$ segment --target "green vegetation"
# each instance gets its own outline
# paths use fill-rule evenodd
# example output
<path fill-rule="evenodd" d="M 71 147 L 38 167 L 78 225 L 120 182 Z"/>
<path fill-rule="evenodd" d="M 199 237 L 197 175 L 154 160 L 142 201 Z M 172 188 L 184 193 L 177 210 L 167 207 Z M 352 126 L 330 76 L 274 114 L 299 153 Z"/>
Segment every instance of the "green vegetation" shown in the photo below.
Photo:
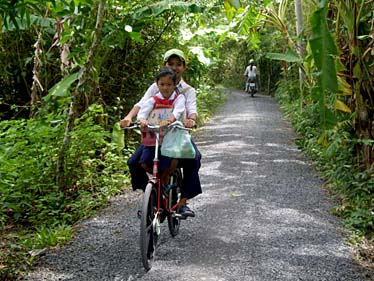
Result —
<path fill-rule="evenodd" d="M 369 74 L 374 68 L 367 55 L 367 45 L 363 44 L 372 27 L 371 22 L 368 18 L 372 13 L 372 5 L 362 5 L 359 13 L 350 15 L 355 19 L 349 18 L 347 11 L 356 11 L 356 4 L 352 2 L 347 3 L 336 0 L 334 13 L 344 16 L 339 21 L 333 22 L 325 18 L 329 11 L 326 3 L 322 1 L 320 6 L 309 16 L 310 34 L 309 41 L 311 57 L 306 56 L 303 64 L 306 84 L 301 94 L 289 81 L 283 81 L 278 88 L 278 101 L 285 105 L 294 122 L 296 130 L 302 135 L 301 145 L 313 159 L 317 161 L 322 173 L 335 193 L 341 199 L 341 205 L 335 210 L 344 217 L 347 225 L 369 238 L 373 238 L 374 224 L 374 190 L 372 174 L 373 165 L 372 152 L 373 141 L 371 127 L 367 125 L 371 119 L 367 114 L 373 110 L 370 97 L 372 90 L 367 84 L 372 85 L 373 81 Z M 360 21 L 360 27 L 349 26 L 352 20 Z M 347 28 L 351 34 L 342 34 L 340 28 Z M 354 42 L 348 42 L 353 37 L 353 33 L 358 34 Z M 340 42 L 347 43 L 353 53 L 346 49 L 346 45 Z M 349 58 L 356 60 L 353 65 Z"/>
<path fill-rule="evenodd" d="M 141 96 L 153 80 L 154 74 L 161 65 L 162 55 L 168 48 L 181 48 L 187 56 L 188 66 L 185 79 L 197 89 L 199 120 L 201 125 L 224 100 L 223 87 L 243 88 L 243 72 L 250 58 L 254 58 L 260 73 L 260 88 L 262 92 L 275 96 L 300 135 L 299 144 L 310 157 L 315 160 L 330 189 L 339 201 L 334 211 L 358 237 L 372 240 L 374 229 L 373 130 L 374 106 L 372 96 L 374 67 L 373 62 L 373 2 L 340 0 L 309 2 L 294 1 L 293 5 L 287 1 L 230 0 L 220 1 L 160 1 L 138 0 L 129 2 L 116 0 L 38 0 L 0 1 L 1 53 L 0 84 L 0 279 L 10 280 L 29 267 L 39 251 L 65 243 L 72 236 L 74 224 L 106 205 L 110 197 L 127 191 L 129 184 L 125 161 L 137 145 L 139 136 L 133 134 L 123 139 L 117 123 Z"/>
<path fill-rule="evenodd" d="M 288 100 L 288 94 L 296 91 L 288 84 L 283 87 L 278 88 L 276 98 L 282 106 L 284 113 L 292 120 L 295 130 L 301 135 L 297 143 L 309 157 L 314 160 L 322 176 L 325 178 L 327 186 L 340 204 L 334 209 L 334 213 L 343 217 L 346 225 L 352 230 L 362 235 L 366 234 L 368 238 L 371 238 L 374 220 L 372 213 L 374 198 L 373 187 L 374 181 L 372 177 L 373 172 L 372 169 L 360 169 L 352 155 L 354 155 L 355 146 L 359 145 L 363 141 L 356 138 L 352 138 L 352 128 L 349 120 L 342 119 L 338 126 L 328 130 L 325 130 L 322 136 L 320 132 L 320 125 L 317 121 L 320 113 L 317 105 L 311 105 L 300 110 L 298 99 Z"/>
<path fill-rule="evenodd" d="M 352 238 L 357 245 L 372 244 L 374 237 L 374 188 L 373 169 L 374 165 L 373 150 L 373 106 L 372 95 L 374 66 L 371 54 L 373 41 L 367 36 L 373 32 L 372 18 L 373 14 L 373 3 L 350 1 L 319 1 L 319 5 L 306 9 L 309 3 L 303 3 L 303 10 L 307 20 L 295 43 L 289 34 L 290 26 L 284 12 L 289 3 L 283 0 L 278 10 L 272 8 L 267 15 L 269 22 L 281 31 L 288 46 L 283 54 L 266 54 L 269 58 L 281 60 L 286 67 L 282 68 L 282 78 L 277 85 L 276 98 L 292 121 L 296 130 L 300 134 L 299 145 L 314 160 L 326 182 L 326 185 L 338 202 L 332 213 L 343 217 L 343 222 L 352 233 Z M 368 254 L 369 250 L 363 249 L 358 251 L 367 262 L 373 264 L 374 260 L 372 254 Z M 310 10 L 310 14 L 304 12 Z"/>
<path fill-rule="evenodd" d="M 76 126 L 71 138 L 72 142 L 67 157 L 67 168 L 68 188 L 61 190 L 55 182 L 56 157 L 58 148 L 56 144 L 60 143 L 63 137 L 64 130 L 62 120 L 53 120 L 49 118 L 9 121 L 1 122 L 1 139 L 5 141 L 1 144 L 0 156 L 2 160 L 0 188 L 1 198 L 0 222 L 3 230 L 1 234 L 2 239 L 0 255 L 0 268 L 2 277 L 10 279 L 30 266 L 37 253 L 48 247 L 60 246 L 69 241 L 72 236 L 74 224 L 90 215 L 107 204 L 110 197 L 129 190 L 129 181 L 126 163 L 127 158 L 132 152 L 139 141 L 139 136 L 131 136 L 125 139 L 126 149 L 119 150 L 114 131 L 112 135 L 95 121 L 102 113 L 102 108 L 92 105 L 80 119 L 76 121 Z M 200 124 L 208 119 L 214 111 L 224 100 L 222 90 L 213 95 L 210 94 L 211 87 L 203 86 L 197 92 Z M 118 132 L 123 135 L 123 131 Z"/>

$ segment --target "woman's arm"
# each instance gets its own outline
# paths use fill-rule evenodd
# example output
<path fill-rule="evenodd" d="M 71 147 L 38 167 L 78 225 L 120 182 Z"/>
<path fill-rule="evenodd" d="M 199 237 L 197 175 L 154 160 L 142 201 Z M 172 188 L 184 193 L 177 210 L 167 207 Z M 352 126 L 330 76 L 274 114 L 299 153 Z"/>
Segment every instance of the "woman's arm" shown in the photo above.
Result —
<path fill-rule="evenodd" d="M 189 128 L 192 128 L 196 126 L 196 122 L 198 117 L 197 107 L 196 98 L 196 94 L 195 89 L 191 87 L 185 94 L 186 104 L 186 118 L 184 121 L 184 125 Z"/>
<path fill-rule="evenodd" d="M 186 109 L 186 104 L 185 106 L 186 100 L 184 95 L 179 95 L 175 101 L 174 103 L 173 116 L 174 116 L 176 120 L 180 119 L 180 118 L 185 111 Z"/>
<path fill-rule="evenodd" d="M 136 105 L 135 105 L 125 117 L 121 120 L 120 121 L 120 127 L 122 128 L 129 127 L 133 119 L 138 113 L 140 109 L 140 107 Z"/>
<path fill-rule="evenodd" d="M 120 122 L 120 127 L 122 128 L 130 126 L 131 123 L 134 118 L 136 117 L 140 110 L 143 104 L 145 104 L 148 99 L 153 96 L 157 93 L 158 89 L 156 83 L 153 83 L 147 90 L 146 92 L 139 102 L 135 104 L 133 108 L 130 111 Z"/>

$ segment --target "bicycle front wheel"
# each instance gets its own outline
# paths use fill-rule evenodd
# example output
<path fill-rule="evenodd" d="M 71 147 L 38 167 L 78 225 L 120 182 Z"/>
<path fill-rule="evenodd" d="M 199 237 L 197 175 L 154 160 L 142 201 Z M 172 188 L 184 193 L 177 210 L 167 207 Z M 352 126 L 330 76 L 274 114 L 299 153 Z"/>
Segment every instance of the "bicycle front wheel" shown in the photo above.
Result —
<path fill-rule="evenodd" d="M 157 227 L 159 227 L 156 216 L 157 212 L 157 193 L 156 188 L 153 183 L 148 183 L 145 190 L 143 198 L 143 204 L 141 217 L 140 228 L 140 248 L 142 261 L 144 268 L 148 271 L 152 266 L 153 261 L 155 256 L 155 251 L 157 244 L 158 238 Z"/>

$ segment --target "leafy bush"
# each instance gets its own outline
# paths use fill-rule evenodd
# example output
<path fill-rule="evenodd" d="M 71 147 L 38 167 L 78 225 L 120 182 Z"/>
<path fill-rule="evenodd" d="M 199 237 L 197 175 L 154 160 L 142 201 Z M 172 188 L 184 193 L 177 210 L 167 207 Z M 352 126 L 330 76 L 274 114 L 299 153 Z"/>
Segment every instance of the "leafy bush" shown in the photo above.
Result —
<path fill-rule="evenodd" d="M 318 106 L 312 102 L 308 103 L 308 97 L 304 97 L 302 108 L 300 105 L 300 100 L 297 93 L 292 92 L 297 90 L 293 85 L 287 81 L 282 81 L 277 91 L 276 98 L 281 105 L 285 113 L 291 120 L 295 129 L 299 134 L 298 144 L 308 156 L 314 160 L 321 174 L 325 179 L 331 191 L 338 200 L 339 205 L 334 208 L 333 212 L 337 215 L 342 216 L 346 225 L 351 229 L 364 235 L 372 236 L 374 228 L 374 181 L 372 169 L 365 170 L 363 167 L 357 165 L 355 161 L 354 148 L 362 143 L 353 132 L 350 116 L 342 116 L 336 115 L 341 119 L 334 128 L 321 131 L 319 124 L 319 117 Z"/>
<path fill-rule="evenodd" d="M 225 95 L 223 95 L 223 89 L 219 89 L 208 85 L 205 85 L 201 87 L 196 91 L 197 100 L 197 104 L 199 116 L 199 120 L 201 124 L 202 123 L 208 119 L 218 107 L 224 103 L 225 99 Z"/>
<path fill-rule="evenodd" d="M 119 192 L 126 182 L 124 174 L 124 161 L 122 157 L 112 152 L 110 134 L 103 129 L 101 125 L 95 124 L 97 113 L 94 107 L 79 120 L 71 137 L 71 145 L 66 157 L 65 175 L 68 180 L 68 184 L 64 191 L 55 184 L 56 160 L 62 140 L 64 131 L 64 125 L 62 121 L 54 123 L 51 117 L 40 120 L 32 120 L 4 121 L 0 123 L 1 134 L 0 157 L 2 164 L 0 168 L 0 203 L 2 207 L 0 211 L 0 222 L 3 226 L 11 221 L 25 225 L 31 224 L 36 225 L 40 223 L 51 224 L 59 220 L 67 220 L 70 224 L 83 215 L 75 212 L 82 213 L 82 209 L 94 209 L 96 204 L 89 203 L 89 199 L 82 201 L 91 206 L 71 208 L 77 203 L 71 203 L 87 196 L 83 191 L 95 194 L 94 197 L 101 197 L 105 198 L 110 195 Z"/>
<path fill-rule="evenodd" d="M 2 207 L 0 210 L 0 222 L 2 226 L 11 219 L 18 223 L 28 223 L 28 219 L 38 212 L 38 203 L 45 204 L 45 197 L 49 197 L 48 203 L 58 207 L 60 199 L 59 192 L 54 182 L 55 160 L 57 152 L 56 141 L 58 142 L 62 127 L 58 125 L 53 127 L 44 120 L 39 121 L 35 120 L 19 120 L 15 121 L 4 121 L 0 123 L 0 137 L 1 141 L 0 150 L 0 157 L 1 161 L 0 172 L 0 204 Z"/>
<path fill-rule="evenodd" d="M 125 158 L 130 152 L 118 153 L 117 147 L 111 143 L 111 134 L 96 122 L 102 113 L 102 109 L 94 104 L 77 122 L 74 130 L 71 135 L 70 147 L 66 154 L 65 175 L 68 180 L 67 186 L 62 189 L 56 185 L 55 177 L 57 156 L 62 142 L 65 126 L 62 117 L 56 118 L 49 116 L 39 119 L 8 121 L 0 121 L 0 227 L 7 230 L 0 234 L 4 244 L 0 245 L 0 278 L 10 278 L 26 268 L 32 263 L 33 257 L 27 253 L 33 250 L 53 246 L 69 240 L 72 232 L 69 226 L 86 217 L 99 207 L 105 205 L 109 197 L 120 192 L 127 187 L 129 182 L 125 173 L 126 169 Z M 19 262 L 25 266 L 19 267 Z M 5 245 L 5 251 L 1 249 Z"/>

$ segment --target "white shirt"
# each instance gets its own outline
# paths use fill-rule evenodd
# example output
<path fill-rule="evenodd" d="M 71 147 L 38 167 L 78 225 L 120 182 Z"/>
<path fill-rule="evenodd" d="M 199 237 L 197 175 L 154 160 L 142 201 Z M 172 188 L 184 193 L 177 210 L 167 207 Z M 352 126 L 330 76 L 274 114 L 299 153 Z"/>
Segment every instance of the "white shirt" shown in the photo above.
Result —
<path fill-rule="evenodd" d="M 185 111 L 185 106 L 186 100 L 184 95 L 181 94 L 174 100 L 173 105 L 173 109 L 172 113 L 176 119 L 177 121 Z M 148 98 L 142 105 L 137 115 L 137 120 L 142 119 L 147 119 L 152 110 L 153 110 L 155 102 L 156 102 L 154 98 Z M 165 99 L 159 91 L 155 96 L 156 96 L 161 99 L 165 100 Z M 170 100 L 174 99 L 177 94 L 175 90 L 171 96 L 170 95 Z"/>
<path fill-rule="evenodd" d="M 187 84 L 184 80 L 181 80 L 177 86 L 178 89 L 181 94 L 185 96 L 185 102 L 186 116 L 188 117 L 192 114 L 196 114 L 197 116 L 196 94 L 195 89 Z M 135 105 L 141 108 L 145 103 L 148 100 L 153 96 L 160 92 L 159 91 L 159 90 L 156 83 L 153 83 L 147 90 L 146 92 L 139 102 Z"/>
<path fill-rule="evenodd" d="M 247 66 L 247 67 L 245 71 L 244 76 L 252 77 L 256 77 L 256 66 L 253 65 L 252 67 L 252 71 L 251 69 L 251 65 Z"/>

